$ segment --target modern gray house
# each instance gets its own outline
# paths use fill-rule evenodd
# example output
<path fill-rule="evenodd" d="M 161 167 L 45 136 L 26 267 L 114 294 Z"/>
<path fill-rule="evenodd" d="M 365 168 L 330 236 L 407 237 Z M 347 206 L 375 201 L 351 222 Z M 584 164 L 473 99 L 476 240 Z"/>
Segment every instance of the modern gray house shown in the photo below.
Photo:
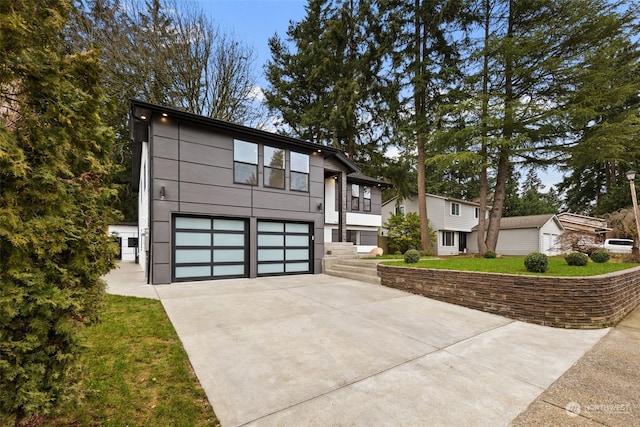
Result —
<path fill-rule="evenodd" d="M 321 273 L 325 241 L 352 241 L 362 253 L 377 245 L 377 236 L 381 223 L 381 188 L 384 182 L 362 175 L 360 169 L 339 150 L 309 142 L 140 101 L 130 101 L 130 127 L 133 157 L 132 186 L 139 196 L 139 257 L 149 283 L 156 284 L 190 281 L 275 275 Z"/>

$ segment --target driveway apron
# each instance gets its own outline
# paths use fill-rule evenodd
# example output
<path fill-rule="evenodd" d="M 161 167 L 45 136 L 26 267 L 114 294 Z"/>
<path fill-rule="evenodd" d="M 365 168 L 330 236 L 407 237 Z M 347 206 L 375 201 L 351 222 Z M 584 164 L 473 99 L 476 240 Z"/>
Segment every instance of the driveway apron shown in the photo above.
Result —
<path fill-rule="evenodd" d="M 300 275 L 250 279 L 241 279 L 154 286 L 188 354 L 193 367 L 223 427 L 240 426 L 313 426 L 346 425 L 352 426 L 475 425 L 495 426 L 508 424 L 601 338 L 608 330 L 563 330 L 528 324 L 414 295 L 386 287 L 323 275 Z"/>

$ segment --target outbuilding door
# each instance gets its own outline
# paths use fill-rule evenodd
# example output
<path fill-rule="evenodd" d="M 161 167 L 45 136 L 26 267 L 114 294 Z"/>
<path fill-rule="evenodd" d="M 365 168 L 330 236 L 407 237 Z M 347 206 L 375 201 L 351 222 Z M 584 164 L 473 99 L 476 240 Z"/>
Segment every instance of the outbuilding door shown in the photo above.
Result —
<path fill-rule="evenodd" d="M 311 273 L 313 256 L 313 238 L 311 224 L 292 222 L 258 220 L 257 225 L 257 276 Z"/>
<path fill-rule="evenodd" d="M 230 278 L 248 277 L 248 250 L 247 221 L 243 219 L 200 217 L 188 217 L 176 216 L 174 221 L 173 281 L 185 281 Z"/>

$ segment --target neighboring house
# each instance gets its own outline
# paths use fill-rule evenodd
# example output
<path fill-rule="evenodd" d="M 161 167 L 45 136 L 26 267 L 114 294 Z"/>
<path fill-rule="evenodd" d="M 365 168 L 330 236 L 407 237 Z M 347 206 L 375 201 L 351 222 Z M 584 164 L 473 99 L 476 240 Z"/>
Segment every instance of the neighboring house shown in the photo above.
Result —
<path fill-rule="evenodd" d="M 124 261 L 136 261 L 138 253 L 137 252 L 138 225 L 134 223 L 118 223 L 120 224 L 108 225 L 108 234 L 118 240 L 120 250 L 117 259 Z"/>
<path fill-rule="evenodd" d="M 532 252 L 540 252 L 549 255 L 557 255 L 561 253 L 558 240 L 560 236 L 564 231 L 564 227 L 555 214 L 546 214 L 544 215 L 538 215 L 502 218 L 500 224 L 500 230 L 496 250 L 497 253 L 504 255 L 526 255 Z M 477 225 L 469 238 L 469 250 L 472 252 L 478 252 L 477 240 Z"/>
<path fill-rule="evenodd" d="M 427 214 L 430 226 L 435 232 L 437 241 L 432 243 L 435 255 L 455 255 L 467 252 L 469 248 L 469 237 L 472 230 L 478 223 L 480 207 L 478 203 L 430 194 L 426 194 Z M 387 221 L 393 213 L 399 213 L 418 212 L 418 204 L 416 199 L 405 199 L 397 206 L 395 198 L 384 203 L 381 207 L 383 223 Z"/>
<path fill-rule="evenodd" d="M 139 193 L 139 237 L 140 263 L 145 266 L 148 282 L 153 284 L 212 279 L 307 273 L 320 273 L 325 241 L 353 241 L 362 250 L 376 246 L 378 229 L 381 225 L 381 188 L 385 183 L 362 175 L 358 167 L 339 150 L 305 141 L 139 101 L 131 101 L 130 119 L 133 159 L 132 187 Z"/>
<path fill-rule="evenodd" d="M 558 218 L 567 233 L 572 233 L 580 236 L 583 244 L 595 244 L 602 243 L 604 240 L 607 232 L 611 231 L 613 229 L 607 227 L 607 221 L 604 219 L 591 217 L 568 212 L 564 212 L 557 215 Z"/>

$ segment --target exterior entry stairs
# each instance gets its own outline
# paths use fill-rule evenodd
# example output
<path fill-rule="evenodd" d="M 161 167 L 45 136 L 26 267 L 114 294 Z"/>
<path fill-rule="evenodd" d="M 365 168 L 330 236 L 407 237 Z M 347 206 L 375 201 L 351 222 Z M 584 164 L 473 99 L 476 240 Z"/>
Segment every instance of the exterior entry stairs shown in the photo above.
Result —
<path fill-rule="evenodd" d="M 356 246 L 350 242 L 325 242 L 324 246 L 323 269 L 323 273 L 329 275 L 375 284 L 380 284 L 380 279 L 377 274 L 377 265 L 379 261 L 374 259 L 361 259 L 358 255 Z"/>

